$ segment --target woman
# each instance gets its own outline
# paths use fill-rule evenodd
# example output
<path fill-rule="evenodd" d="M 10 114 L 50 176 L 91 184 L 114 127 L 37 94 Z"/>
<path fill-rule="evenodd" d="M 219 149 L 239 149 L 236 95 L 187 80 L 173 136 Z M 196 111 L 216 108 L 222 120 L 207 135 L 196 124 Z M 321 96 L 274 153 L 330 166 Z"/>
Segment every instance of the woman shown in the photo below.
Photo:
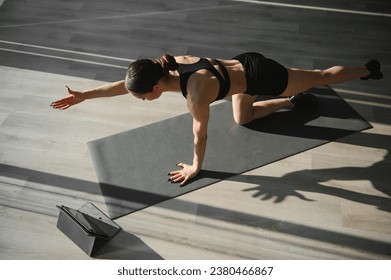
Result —
<path fill-rule="evenodd" d="M 325 70 L 306 70 L 286 68 L 278 63 L 257 53 L 245 53 L 228 60 L 220 60 L 190 56 L 180 56 L 174 57 L 167 54 L 156 60 L 143 59 L 132 62 L 127 71 L 125 79 L 99 87 L 81 92 L 74 91 L 67 87 L 69 96 L 52 103 L 51 106 L 56 109 L 64 110 L 87 99 L 120 95 L 129 93 L 142 100 L 153 100 L 159 98 L 162 93 L 169 91 L 181 92 L 187 100 L 187 106 L 193 118 L 194 148 L 193 164 L 180 163 L 176 165 L 182 169 L 173 171 L 168 174 L 171 181 L 183 185 L 199 173 L 204 159 L 207 137 L 207 131 L 209 116 L 209 105 L 215 101 L 232 95 L 233 116 L 236 122 L 241 125 L 248 123 L 255 119 L 261 118 L 283 108 L 295 108 L 316 106 L 315 96 L 301 93 L 311 88 L 324 85 L 344 82 L 360 78 L 364 80 L 371 79 L 381 79 L 383 75 L 380 70 L 380 63 L 376 60 L 372 60 L 363 66 L 355 67 L 335 66 Z M 270 95 L 281 97 L 276 99 L 255 102 L 257 95 Z"/>

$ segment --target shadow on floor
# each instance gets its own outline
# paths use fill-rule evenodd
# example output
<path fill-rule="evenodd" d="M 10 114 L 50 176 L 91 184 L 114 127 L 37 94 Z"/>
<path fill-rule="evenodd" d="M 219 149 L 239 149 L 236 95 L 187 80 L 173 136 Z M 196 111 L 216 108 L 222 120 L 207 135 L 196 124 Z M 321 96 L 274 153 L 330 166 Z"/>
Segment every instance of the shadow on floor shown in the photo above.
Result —
<path fill-rule="evenodd" d="M 230 174 L 223 172 L 203 170 L 199 177 L 220 178 L 226 178 L 226 180 L 255 184 L 257 186 L 244 190 L 254 197 L 263 201 L 273 199 L 277 203 L 282 203 L 289 196 L 297 197 L 307 203 L 314 202 L 309 198 L 304 196 L 301 191 L 309 193 L 320 193 L 376 207 L 382 211 L 391 212 L 391 188 L 389 184 L 391 177 L 389 171 L 391 164 L 390 154 L 388 152 L 382 160 L 367 167 L 346 167 L 323 169 L 299 170 L 280 177 L 245 175 Z M 198 210 L 198 215 L 214 219 L 276 231 L 313 240 L 316 240 L 384 255 L 391 255 L 391 243 L 382 242 L 331 231 L 274 219 L 256 214 L 244 214 L 239 211 L 235 211 L 214 207 L 207 205 L 197 204 Z M 109 259 L 161 259 L 163 258 L 136 236 L 126 232 L 121 232 L 101 250 L 96 258 Z M 97 184 L 72 178 L 6 165 L 0 165 L 0 173 L 4 176 L 15 177 L 28 177 L 29 181 L 37 182 L 69 189 L 70 187 L 87 192 L 97 193 Z M 351 137 L 347 137 L 339 141 L 349 144 L 376 148 L 390 151 L 391 145 L 390 136 L 365 133 L 358 133 Z M 387 195 L 383 196 L 363 193 L 358 191 L 328 186 L 321 183 L 330 179 L 345 180 L 369 180 L 375 189 Z M 181 205 L 178 211 L 184 211 L 195 207 L 191 202 L 179 201 L 186 206 Z M 155 207 L 167 207 L 167 204 L 161 203 Z"/>
<path fill-rule="evenodd" d="M 124 231 L 120 231 L 116 236 L 99 251 L 95 258 L 102 259 L 108 259 L 131 260 L 163 260 L 163 258 L 150 247 L 146 244 L 139 238 L 136 236 Z"/>

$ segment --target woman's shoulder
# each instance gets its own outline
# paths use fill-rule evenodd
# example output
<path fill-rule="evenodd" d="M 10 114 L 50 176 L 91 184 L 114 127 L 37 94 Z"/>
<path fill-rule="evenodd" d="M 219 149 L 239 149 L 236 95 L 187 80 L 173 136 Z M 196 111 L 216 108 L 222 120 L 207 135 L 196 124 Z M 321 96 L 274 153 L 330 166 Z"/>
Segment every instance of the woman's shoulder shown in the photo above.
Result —
<path fill-rule="evenodd" d="M 189 55 L 183 55 L 181 56 L 175 56 L 175 59 L 177 63 L 182 64 L 192 64 L 197 62 L 201 59 L 200 58 L 195 56 Z"/>

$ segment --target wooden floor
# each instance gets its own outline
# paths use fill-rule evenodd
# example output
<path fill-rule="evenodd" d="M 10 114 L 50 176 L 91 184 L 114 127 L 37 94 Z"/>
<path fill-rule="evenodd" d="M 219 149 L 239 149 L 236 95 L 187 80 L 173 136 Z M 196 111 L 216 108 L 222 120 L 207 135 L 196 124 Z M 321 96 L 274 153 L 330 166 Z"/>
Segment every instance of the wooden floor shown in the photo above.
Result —
<path fill-rule="evenodd" d="M 375 56 L 382 62 L 385 78 L 380 81 L 356 81 L 331 86 L 372 124 L 373 128 L 257 169 L 116 220 L 123 230 L 97 257 L 105 259 L 391 259 L 391 78 L 391 3 L 387 0 L 274 1 L 184 0 L 117 0 L 113 1 L 75 0 L 6 0 L 0 10 L 0 259 L 86 259 L 90 258 L 56 228 L 58 213 L 55 204 L 63 204 L 76 208 L 89 201 L 106 211 L 86 144 L 92 140 L 175 116 L 186 112 L 185 100 L 179 94 L 171 93 L 154 102 L 142 102 L 129 96 L 89 101 L 66 111 L 55 111 L 48 106 L 52 101 L 65 95 L 65 84 L 76 90 L 91 87 L 122 78 L 129 61 L 143 57 L 155 57 L 165 53 L 228 58 L 245 51 L 259 51 L 289 67 L 308 68 L 325 68 L 336 64 L 361 65 Z"/>

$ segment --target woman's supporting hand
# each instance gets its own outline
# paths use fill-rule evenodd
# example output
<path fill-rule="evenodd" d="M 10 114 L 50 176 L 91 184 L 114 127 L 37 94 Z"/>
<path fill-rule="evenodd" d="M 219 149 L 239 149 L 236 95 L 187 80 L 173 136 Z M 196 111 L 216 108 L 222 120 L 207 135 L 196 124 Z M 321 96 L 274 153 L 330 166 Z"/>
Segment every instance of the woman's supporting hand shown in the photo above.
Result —
<path fill-rule="evenodd" d="M 173 171 L 168 173 L 169 177 L 169 181 L 173 183 L 181 183 L 180 186 L 184 186 L 190 179 L 196 176 L 199 172 L 199 170 L 195 167 L 194 166 L 182 163 L 178 163 L 177 165 L 178 167 L 182 167 L 182 169 L 180 170 Z"/>
<path fill-rule="evenodd" d="M 82 93 L 80 92 L 75 91 L 71 90 L 68 86 L 66 86 L 69 96 L 66 97 L 56 101 L 52 102 L 50 106 L 51 106 L 55 109 L 64 110 L 85 100 L 85 99 Z"/>

